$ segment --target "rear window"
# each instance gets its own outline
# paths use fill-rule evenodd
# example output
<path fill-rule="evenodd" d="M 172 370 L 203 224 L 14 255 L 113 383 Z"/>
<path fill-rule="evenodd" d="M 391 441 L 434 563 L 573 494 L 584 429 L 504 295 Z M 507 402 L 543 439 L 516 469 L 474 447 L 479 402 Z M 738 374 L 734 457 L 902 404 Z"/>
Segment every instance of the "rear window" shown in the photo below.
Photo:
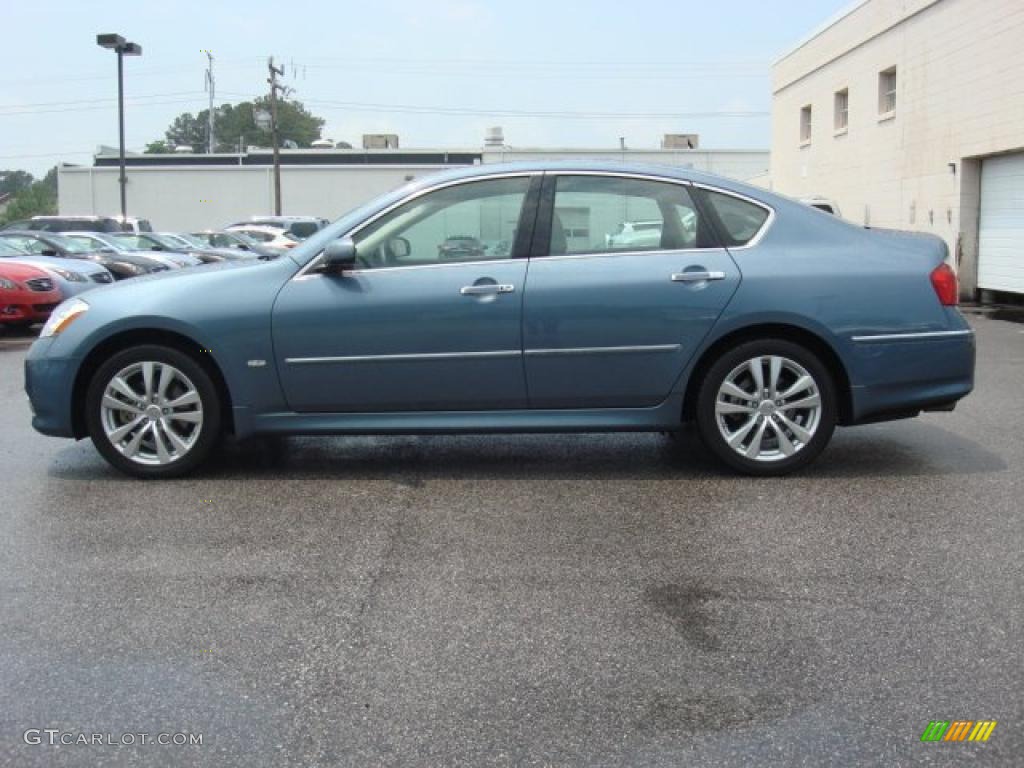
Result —
<path fill-rule="evenodd" d="M 748 244 L 761 230 L 769 216 L 769 212 L 766 208 L 728 194 L 704 190 L 704 195 L 714 212 L 719 223 L 726 246 L 738 247 Z"/>
<path fill-rule="evenodd" d="M 54 232 L 66 232 L 70 231 L 83 232 L 117 232 L 121 230 L 120 224 L 116 220 L 109 218 L 83 219 L 53 217 L 34 219 L 30 222 L 30 229 Z"/>

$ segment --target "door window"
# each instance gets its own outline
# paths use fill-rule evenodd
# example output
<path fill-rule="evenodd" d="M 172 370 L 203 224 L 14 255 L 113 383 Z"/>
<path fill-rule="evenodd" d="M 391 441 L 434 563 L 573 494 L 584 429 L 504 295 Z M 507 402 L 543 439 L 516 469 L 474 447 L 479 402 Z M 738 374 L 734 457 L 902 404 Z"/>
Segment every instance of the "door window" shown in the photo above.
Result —
<path fill-rule="evenodd" d="M 555 197 L 548 254 L 554 255 L 674 250 L 715 247 L 712 235 L 699 213 L 686 187 L 676 184 L 624 177 L 602 176 L 561 176 L 556 179 Z"/>
<path fill-rule="evenodd" d="M 760 232 L 769 215 L 769 211 L 763 207 L 731 195 L 705 190 L 703 194 L 720 223 L 726 246 L 735 247 L 746 245 Z"/>
<path fill-rule="evenodd" d="M 511 258 L 523 205 L 530 182 L 529 177 L 515 177 L 465 183 L 441 189 L 421 196 L 392 211 L 359 232 L 354 238 L 359 268 L 404 267 L 505 259 Z"/>

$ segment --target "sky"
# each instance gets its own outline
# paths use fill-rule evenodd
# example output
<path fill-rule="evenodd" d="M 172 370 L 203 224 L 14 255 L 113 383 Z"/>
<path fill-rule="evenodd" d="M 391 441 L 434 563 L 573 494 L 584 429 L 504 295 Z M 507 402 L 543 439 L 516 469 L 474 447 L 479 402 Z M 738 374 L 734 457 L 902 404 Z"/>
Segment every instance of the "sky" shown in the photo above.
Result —
<path fill-rule="evenodd" d="M 631 148 L 656 148 L 663 133 L 700 133 L 703 148 L 769 148 L 770 67 L 776 57 L 847 5 L 851 0 L 722 0 L 712 3 L 683 0 L 517 0 L 433 0 L 224 2 L 181 0 L 38 0 L 8 3 L 4 15 L 4 66 L 0 81 L 0 169 L 25 169 L 39 176 L 58 162 L 89 164 L 97 145 L 117 146 L 116 56 L 94 44 L 96 33 L 117 33 L 143 46 L 143 57 L 125 59 L 126 146 L 132 152 L 159 138 L 176 115 L 205 109 L 209 99 L 204 90 L 205 49 L 213 52 L 218 105 L 266 94 L 267 57 L 285 66 L 285 82 L 310 111 L 326 120 L 323 136 L 359 147 L 362 133 L 395 132 L 408 148 L 479 148 L 488 126 L 503 126 L 506 144 L 517 147 L 616 147 L 621 136 Z"/>

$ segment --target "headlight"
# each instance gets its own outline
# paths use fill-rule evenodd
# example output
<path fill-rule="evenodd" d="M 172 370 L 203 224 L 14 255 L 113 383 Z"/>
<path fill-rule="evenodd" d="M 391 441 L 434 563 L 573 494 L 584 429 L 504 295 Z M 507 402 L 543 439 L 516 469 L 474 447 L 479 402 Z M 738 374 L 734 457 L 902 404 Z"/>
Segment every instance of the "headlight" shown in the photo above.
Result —
<path fill-rule="evenodd" d="M 135 275 L 143 274 L 146 270 L 140 266 L 133 264 L 125 262 L 118 262 L 118 264 L 122 269 L 130 274 Z"/>
<path fill-rule="evenodd" d="M 12 281 L 5 278 L 0 278 L 0 289 L 11 290 L 15 290 L 18 288 L 17 284 Z"/>
<path fill-rule="evenodd" d="M 74 320 L 89 309 L 89 305 L 80 299 L 72 298 L 59 305 L 52 313 L 40 333 L 41 338 L 51 337 L 63 332 Z"/>
<path fill-rule="evenodd" d="M 83 275 L 79 273 L 73 272 L 59 268 L 50 268 L 50 270 L 65 280 L 72 282 L 87 282 L 87 278 Z"/>

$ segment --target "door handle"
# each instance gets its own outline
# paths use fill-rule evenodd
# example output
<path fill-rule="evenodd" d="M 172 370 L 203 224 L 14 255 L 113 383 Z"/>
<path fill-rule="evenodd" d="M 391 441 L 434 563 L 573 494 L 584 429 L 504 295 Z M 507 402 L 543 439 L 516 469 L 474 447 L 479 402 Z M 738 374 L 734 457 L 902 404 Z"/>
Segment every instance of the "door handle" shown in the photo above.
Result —
<path fill-rule="evenodd" d="M 673 273 L 670 278 L 672 282 L 682 282 L 686 283 L 722 280 L 726 277 L 725 272 L 721 271 L 689 271 L 687 272 Z"/>
<path fill-rule="evenodd" d="M 512 293 L 515 289 L 514 285 L 508 284 L 474 284 L 476 285 L 463 286 L 460 290 L 460 294 L 464 296 L 471 296 L 488 295 Z"/>

